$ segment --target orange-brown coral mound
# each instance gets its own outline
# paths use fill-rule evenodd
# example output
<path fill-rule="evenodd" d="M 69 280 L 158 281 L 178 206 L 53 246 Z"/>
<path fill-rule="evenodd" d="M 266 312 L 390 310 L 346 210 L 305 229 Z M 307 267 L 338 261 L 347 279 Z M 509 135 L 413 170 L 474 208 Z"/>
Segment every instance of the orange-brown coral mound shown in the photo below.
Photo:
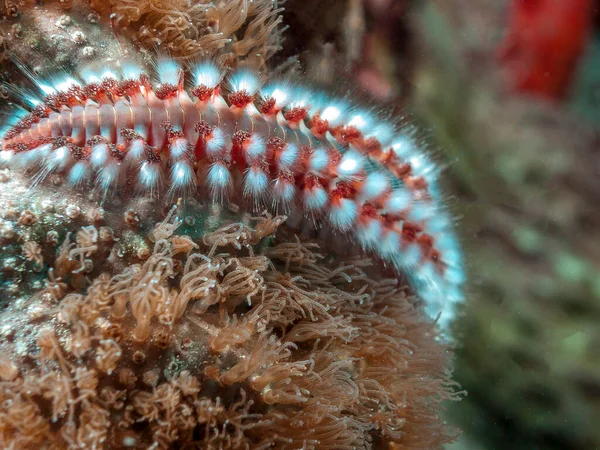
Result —
<path fill-rule="evenodd" d="M 269 0 L 201 0 L 192 2 L 184 0 L 91 0 L 90 4 L 95 10 L 109 12 L 111 21 L 116 28 L 125 32 L 132 32 L 132 37 L 147 47 L 155 46 L 169 53 L 172 57 L 185 59 L 219 55 L 222 63 L 244 57 L 246 61 L 255 59 L 261 67 L 279 48 L 279 34 L 277 28 L 282 20 L 280 14 L 283 8 L 276 8 L 276 2 Z"/>
<path fill-rule="evenodd" d="M 327 264 L 310 243 L 278 241 L 267 247 L 261 240 L 281 223 L 281 218 L 261 220 L 254 229 L 238 223 L 224 226 L 196 241 L 172 234 L 176 229 L 158 226 L 153 233 L 154 249 L 148 260 L 117 273 L 97 276 L 84 293 L 60 289 L 54 297 L 36 295 L 24 305 L 12 305 L 0 317 L 0 442 L 9 449 L 149 448 L 268 449 L 437 448 L 454 438 L 455 432 L 444 425 L 438 414 L 441 401 L 458 397 L 449 376 L 450 356 L 435 327 L 424 319 L 406 291 L 393 280 L 374 281 L 362 270 L 366 262 Z"/>

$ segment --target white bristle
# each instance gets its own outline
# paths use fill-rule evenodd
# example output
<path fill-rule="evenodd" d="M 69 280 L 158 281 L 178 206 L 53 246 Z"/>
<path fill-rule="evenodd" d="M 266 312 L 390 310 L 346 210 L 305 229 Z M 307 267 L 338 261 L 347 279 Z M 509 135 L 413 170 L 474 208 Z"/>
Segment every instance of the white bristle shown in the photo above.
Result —
<path fill-rule="evenodd" d="M 384 230 L 381 239 L 377 242 L 376 249 L 381 255 L 385 257 L 389 257 L 394 255 L 399 252 L 400 246 L 400 238 L 399 234 L 395 231 L 391 230 Z"/>
<path fill-rule="evenodd" d="M 350 199 L 341 198 L 337 201 L 332 203 L 329 214 L 329 218 L 333 226 L 342 231 L 348 231 L 354 224 L 357 217 L 357 207 L 355 202 Z"/>
<path fill-rule="evenodd" d="M 437 272 L 435 265 L 432 262 L 428 261 L 420 265 L 413 276 L 417 279 L 422 283 L 430 285 L 435 284 L 439 284 L 444 281 L 442 281 L 440 276 Z"/>
<path fill-rule="evenodd" d="M 304 204 L 307 209 L 313 211 L 322 211 L 327 204 L 328 200 L 328 196 L 326 191 L 322 187 L 318 186 L 311 189 L 305 188 L 303 194 L 304 200 Z"/>
<path fill-rule="evenodd" d="M 354 127 L 363 133 L 371 127 L 373 123 L 373 118 L 367 113 L 362 112 L 360 113 L 356 113 L 351 116 L 348 122 L 348 126 Z"/>
<path fill-rule="evenodd" d="M 14 151 L 10 150 L 4 150 L 0 151 L 0 164 L 7 164 L 11 161 L 14 156 Z"/>
<path fill-rule="evenodd" d="M 173 60 L 165 58 L 162 58 L 157 61 L 156 70 L 159 80 L 161 84 L 168 84 L 172 85 L 177 86 L 179 81 L 179 71 L 181 68 L 179 64 Z"/>
<path fill-rule="evenodd" d="M 339 177 L 344 180 L 354 180 L 360 173 L 363 169 L 363 161 L 361 155 L 357 152 L 353 150 L 348 150 L 342 157 L 337 167 L 337 172 Z"/>
<path fill-rule="evenodd" d="M 68 178 L 68 182 L 73 186 L 78 187 L 82 185 L 87 180 L 90 175 L 90 167 L 88 161 L 79 161 L 73 166 L 69 172 Z"/>
<path fill-rule="evenodd" d="M 211 62 L 206 61 L 198 64 L 194 67 L 193 71 L 195 78 L 195 82 L 197 86 L 205 86 L 212 89 L 216 87 L 220 83 L 221 79 L 221 73 L 215 64 Z"/>
<path fill-rule="evenodd" d="M 102 77 L 100 72 L 97 67 L 89 66 L 90 67 L 85 67 L 80 70 L 80 75 L 83 79 L 86 84 L 97 83 L 102 82 Z"/>
<path fill-rule="evenodd" d="M 28 152 L 23 152 L 20 154 L 25 154 L 29 153 L 31 157 L 30 161 L 32 165 L 33 164 L 37 164 L 41 163 L 44 159 L 48 157 L 52 149 L 52 144 L 44 144 L 39 146 Z"/>
<path fill-rule="evenodd" d="M 188 148 L 188 141 L 183 138 L 176 138 L 170 146 L 169 151 L 170 149 L 170 157 L 172 162 L 178 161 L 181 157 L 185 155 Z"/>
<path fill-rule="evenodd" d="M 288 169 L 288 170 L 293 168 L 298 158 L 299 154 L 298 148 L 295 144 L 287 143 L 279 154 L 278 163 L 278 168 L 281 169 Z"/>
<path fill-rule="evenodd" d="M 412 222 L 422 222 L 427 221 L 433 216 L 435 212 L 432 205 L 428 203 L 422 202 L 415 202 L 411 207 L 407 215 L 407 219 Z"/>
<path fill-rule="evenodd" d="M 108 79 L 119 80 L 119 77 L 116 72 L 115 72 L 111 70 L 106 70 L 101 73 L 101 79 L 103 80 Z"/>
<path fill-rule="evenodd" d="M 412 138 L 405 134 L 403 134 L 394 140 L 391 146 L 393 151 L 401 160 L 405 160 L 416 154 L 418 150 L 416 145 Z"/>
<path fill-rule="evenodd" d="M 257 133 L 253 133 L 248 140 L 246 144 L 245 154 L 246 158 L 246 162 L 250 164 L 260 158 L 264 157 L 266 150 L 266 145 L 264 140 L 261 135 Z"/>
<path fill-rule="evenodd" d="M 430 233 L 437 234 L 445 234 L 451 227 L 448 216 L 444 212 L 438 209 L 436 215 L 428 221 L 428 229 Z M 454 241 L 454 236 L 450 235 L 448 238 Z"/>
<path fill-rule="evenodd" d="M 459 267 L 447 266 L 445 270 L 444 275 L 445 279 L 449 282 L 456 285 L 461 284 L 465 282 L 465 274 L 463 270 Z"/>
<path fill-rule="evenodd" d="M 161 174 L 161 170 L 159 164 L 149 162 L 145 161 L 141 166 L 138 176 L 139 183 L 143 189 L 152 192 L 158 188 L 160 182 Z"/>
<path fill-rule="evenodd" d="M 289 104 L 292 99 L 292 96 L 290 91 L 290 87 L 282 84 L 276 84 L 267 86 L 261 90 L 261 95 L 265 98 L 271 98 L 275 100 L 275 109 L 280 110 Z"/>
<path fill-rule="evenodd" d="M 131 60 L 125 60 L 121 62 L 121 71 L 124 77 L 124 78 L 133 80 L 138 79 L 144 72 L 141 66 L 135 62 Z"/>
<path fill-rule="evenodd" d="M 433 164 L 429 158 L 423 154 L 418 153 L 408 159 L 408 163 L 409 162 L 413 170 L 414 176 L 421 176 L 425 178 L 428 183 L 432 184 L 437 178 L 439 169 L 435 164 Z"/>
<path fill-rule="evenodd" d="M 91 154 L 90 159 L 92 166 L 96 169 L 101 169 L 107 163 L 109 155 L 109 149 L 107 144 L 103 143 L 92 146 Z"/>
<path fill-rule="evenodd" d="M 365 138 L 375 137 L 381 144 L 384 147 L 388 146 L 397 134 L 396 130 L 390 125 L 382 121 L 378 121 L 376 126 L 370 128 L 370 133 L 365 134 Z"/>
<path fill-rule="evenodd" d="M 393 260 L 402 267 L 412 270 L 418 265 L 422 258 L 422 252 L 417 244 L 410 244 L 402 247 L 402 251 L 396 254 Z"/>
<path fill-rule="evenodd" d="M 12 164 L 20 169 L 29 170 L 38 166 L 49 156 L 52 149 L 52 144 L 47 143 L 37 147 L 32 150 L 19 152 L 15 156 L 12 160 Z"/>
<path fill-rule="evenodd" d="M 293 201 L 295 195 L 296 189 L 294 184 L 286 180 L 276 179 L 273 185 L 273 194 L 274 204 L 280 204 L 287 205 Z"/>
<path fill-rule="evenodd" d="M 232 75 L 229 79 L 229 84 L 232 92 L 239 92 L 244 91 L 253 96 L 257 91 L 259 87 L 259 80 L 255 73 L 245 70 L 240 70 Z"/>
<path fill-rule="evenodd" d="M 220 202 L 224 201 L 227 194 L 232 185 L 233 182 L 231 174 L 228 168 L 221 162 L 212 164 L 208 172 L 206 182 L 209 189 L 212 195 L 214 202 Z"/>
<path fill-rule="evenodd" d="M 216 128 L 212 130 L 210 135 L 206 141 L 206 148 L 207 156 L 212 157 L 221 156 L 225 148 L 225 144 L 226 140 L 224 132 L 220 128 Z"/>
<path fill-rule="evenodd" d="M 62 146 L 53 151 L 50 155 L 46 160 L 46 166 L 49 171 L 61 171 L 65 169 L 70 164 L 71 160 L 71 156 L 67 147 L 66 146 Z"/>
<path fill-rule="evenodd" d="M 358 239 L 362 246 L 366 249 L 373 249 L 380 240 L 382 236 L 383 228 L 380 222 L 374 218 L 370 218 L 364 223 L 359 223 L 357 227 L 357 235 Z"/>
<path fill-rule="evenodd" d="M 361 188 L 360 197 L 362 201 L 368 201 L 376 199 L 380 197 L 390 189 L 390 182 L 387 176 L 380 172 L 376 171 L 369 174 L 365 179 L 363 183 Z"/>
<path fill-rule="evenodd" d="M 74 78 L 68 77 L 63 80 L 62 80 L 55 84 L 56 89 L 60 91 L 66 92 L 69 88 L 74 87 L 79 87 L 80 83 L 76 80 Z"/>
<path fill-rule="evenodd" d="M 129 163 L 139 163 L 142 159 L 144 155 L 145 145 L 144 141 L 140 139 L 136 139 L 131 141 L 124 159 Z"/>
<path fill-rule="evenodd" d="M 39 99 L 29 95 L 24 95 L 23 98 L 28 104 L 31 108 L 33 108 L 41 104 L 42 102 L 43 101 Z"/>
<path fill-rule="evenodd" d="M 306 108 L 310 107 L 312 98 L 314 100 L 314 96 L 313 92 L 301 87 L 297 87 L 297 88 L 291 91 L 290 99 L 289 104 L 289 108 Z"/>
<path fill-rule="evenodd" d="M 334 128 L 338 126 L 342 125 L 344 117 L 342 107 L 338 105 L 332 105 L 325 108 L 320 115 L 321 119 L 326 120 L 328 123 L 330 128 Z"/>
<path fill-rule="evenodd" d="M 269 180 L 265 172 L 261 169 L 257 167 L 250 167 L 246 172 L 244 180 L 244 196 L 256 199 L 263 197 L 268 191 Z"/>
<path fill-rule="evenodd" d="M 171 190 L 182 190 L 186 191 L 191 189 L 195 187 L 196 181 L 194 172 L 188 163 L 183 161 L 179 161 L 174 164 L 171 169 Z"/>
<path fill-rule="evenodd" d="M 49 95 L 54 94 L 58 91 L 57 90 L 51 86 L 43 82 L 39 81 L 36 82 L 36 83 L 38 87 L 44 94 Z"/>
<path fill-rule="evenodd" d="M 318 176 L 322 175 L 329 163 L 329 156 L 327 151 L 323 148 L 316 148 L 310 155 L 308 161 L 308 171 Z"/>
<path fill-rule="evenodd" d="M 392 192 L 384 202 L 384 206 L 385 212 L 393 214 L 401 213 L 407 210 L 411 205 L 413 201 L 412 196 L 408 190 L 404 189 L 397 189 Z"/>
<path fill-rule="evenodd" d="M 103 167 L 97 176 L 96 181 L 101 190 L 105 193 L 112 187 L 117 184 L 119 175 L 119 164 L 113 163 Z"/>

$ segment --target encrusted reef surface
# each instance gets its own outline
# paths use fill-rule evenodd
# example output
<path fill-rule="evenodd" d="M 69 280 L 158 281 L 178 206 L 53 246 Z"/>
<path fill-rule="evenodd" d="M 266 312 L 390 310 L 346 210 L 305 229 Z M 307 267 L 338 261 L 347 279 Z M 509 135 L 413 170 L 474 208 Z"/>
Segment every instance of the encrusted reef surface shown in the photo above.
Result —
<path fill-rule="evenodd" d="M 77 218 L 64 220 L 73 237 L 42 251 L 33 234 L 23 255 L 14 258 L 31 267 L 22 274 L 0 316 L 0 436 L 8 448 L 164 448 L 436 448 L 456 436 L 437 416 L 441 400 L 459 398 L 450 376 L 450 353 L 407 290 L 395 280 L 377 280 L 368 275 L 369 260 L 340 261 L 319 254 L 316 244 L 304 243 L 281 231 L 268 246 L 262 242 L 281 227 L 284 217 L 254 219 L 251 226 L 233 221 L 195 238 L 180 233 L 184 227 L 175 207 L 149 231 L 102 232 L 98 222 L 112 217 L 87 219 L 95 224 L 76 226 Z M 124 250 L 127 239 L 137 241 L 131 254 Z M 38 289 L 35 274 L 42 271 L 45 286 Z"/>

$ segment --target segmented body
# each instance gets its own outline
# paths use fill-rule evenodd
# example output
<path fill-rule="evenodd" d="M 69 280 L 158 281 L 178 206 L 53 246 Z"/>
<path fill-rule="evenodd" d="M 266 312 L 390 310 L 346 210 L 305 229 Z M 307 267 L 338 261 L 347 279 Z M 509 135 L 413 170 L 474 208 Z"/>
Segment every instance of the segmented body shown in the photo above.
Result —
<path fill-rule="evenodd" d="M 192 71 L 195 85 L 186 90 L 184 72 L 173 61 L 165 60 L 157 62 L 157 84 L 137 66 L 131 64 L 103 77 L 82 77 L 80 82 L 72 80 L 66 89 L 54 91 L 4 134 L 0 156 L 7 166 L 37 173 L 36 182 L 53 173 L 65 174 L 67 181 L 78 187 L 93 182 L 104 193 L 116 191 L 125 196 L 134 191 L 141 195 L 206 196 L 217 202 L 227 202 L 231 196 L 242 196 L 250 209 L 306 215 L 317 224 L 326 224 L 408 275 L 434 315 L 461 300 L 463 276 L 460 253 L 448 214 L 443 209 L 435 181 L 437 171 L 409 135 L 347 103 L 285 83 L 271 83 L 261 88 L 258 77 L 250 72 L 237 72 L 224 84 L 218 69 L 209 63 L 199 63 Z"/>

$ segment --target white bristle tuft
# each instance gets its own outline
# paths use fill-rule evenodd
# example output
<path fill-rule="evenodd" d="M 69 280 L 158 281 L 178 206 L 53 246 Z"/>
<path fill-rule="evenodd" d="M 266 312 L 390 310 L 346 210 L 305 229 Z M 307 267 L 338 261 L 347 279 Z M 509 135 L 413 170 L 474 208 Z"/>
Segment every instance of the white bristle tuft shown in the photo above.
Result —
<path fill-rule="evenodd" d="M 37 147 L 32 150 L 20 152 L 16 154 L 12 161 L 12 165 L 20 169 L 29 170 L 39 166 L 43 163 L 45 159 L 49 156 L 52 149 L 52 144 L 47 143 Z"/>
<path fill-rule="evenodd" d="M 399 234 L 395 231 L 391 230 L 384 230 L 382 234 L 381 238 L 377 243 L 375 248 L 379 254 L 387 258 L 397 254 L 400 249 L 400 238 Z"/>
<path fill-rule="evenodd" d="M 269 182 L 267 174 L 260 168 L 255 166 L 252 166 L 247 169 L 244 179 L 244 196 L 253 198 L 254 199 L 260 199 L 266 195 L 268 191 Z"/>
<path fill-rule="evenodd" d="M 389 146 L 391 142 L 397 135 L 396 130 L 390 125 L 379 120 L 376 126 L 370 128 L 371 132 L 365 135 L 365 139 L 366 138 L 374 137 L 380 142 L 383 147 Z"/>
<path fill-rule="evenodd" d="M 139 171 L 138 178 L 140 185 L 143 190 L 148 191 L 152 194 L 158 188 L 160 184 L 161 174 L 161 170 L 160 165 L 156 163 L 151 163 L 146 161 L 142 163 Z"/>
<path fill-rule="evenodd" d="M 68 181 L 72 186 L 77 187 L 81 186 L 89 179 L 91 170 L 88 161 L 79 161 L 73 166 L 69 172 L 68 177 Z"/>
<path fill-rule="evenodd" d="M 357 237 L 362 246 L 366 249 L 370 249 L 374 248 L 381 239 L 383 230 L 381 223 L 377 220 L 373 218 L 369 218 L 366 222 L 358 224 L 357 229 Z"/>
<path fill-rule="evenodd" d="M 439 285 L 444 283 L 434 264 L 428 261 L 427 262 L 420 264 L 416 271 L 412 276 L 419 281 L 419 284 L 432 285 Z"/>
<path fill-rule="evenodd" d="M 308 161 L 308 171 L 313 174 L 319 176 L 323 175 L 326 169 L 329 164 L 329 156 L 327 150 L 323 148 L 316 148 L 310 155 Z"/>
<path fill-rule="evenodd" d="M 246 70 L 240 70 L 232 75 L 229 79 L 230 88 L 232 92 L 240 92 L 244 91 L 253 96 L 257 91 L 259 87 L 259 79 L 256 74 L 250 71 Z"/>
<path fill-rule="evenodd" d="M 83 67 L 80 71 L 80 75 L 86 84 L 97 83 L 102 82 L 102 73 L 95 65 L 91 65 L 87 67 Z"/>
<path fill-rule="evenodd" d="M 284 208 L 289 206 L 293 200 L 296 192 L 296 189 L 294 184 L 286 180 L 276 179 L 273 185 L 273 201 L 275 206 L 282 204 Z"/>
<path fill-rule="evenodd" d="M 408 160 L 413 170 L 413 174 L 416 176 L 420 176 L 424 177 L 427 182 L 431 184 L 435 182 L 439 174 L 439 169 L 428 157 L 421 153 L 417 153 L 408 159 Z"/>
<path fill-rule="evenodd" d="M 352 228 L 357 218 L 357 207 L 355 202 L 350 199 L 342 198 L 337 201 L 332 203 L 330 210 L 329 217 L 330 221 L 334 227 L 341 231 L 346 231 Z"/>
<path fill-rule="evenodd" d="M 41 81 L 37 81 L 36 83 L 39 89 L 46 95 L 56 94 L 57 90 L 55 88 Z M 87 84 L 88 83 L 90 82 L 86 80 Z"/>
<path fill-rule="evenodd" d="M 213 62 L 205 61 L 198 64 L 194 67 L 193 72 L 195 78 L 195 82 L 197 86 L 205 86 L 211 89 L 215 88 L 221 81 L 222 77 L 221 73 L 217 66 Z"/>
<path fill-rule="evenodd" d="M 348 126 L 357 128 L 360 132 L 364 133 L 372 127 L 374 120 L 369 114 L 364 112 L 359 112 L 361 113 L 356 113 L 351 116 L 348 122 Z"/>
<path fill-rule="evenodd" d="M 261 89 L 261 95 L 265 98 L 273 98 L 275 101 L 275 109 L 280 110 L 289 104 L 292 99 L 291 91 L 290 87 L 284 84 L 277 83 L 279 84 L 270 85 L 265 87 Z"/>
<path fill-rule="evenodd" d="M 465 282 L 465 274 L 463 270 L 459 267 L 447 266 L 445 270 L 444 275 L 445 279 L 450 283 L 457 285 L 461 284 Z"/>
<path fill-rule="evenodd" d="M 179 73 L 181 66 L 175 61 L 171 59 L 166 58 L 162 58 L 157 61 L 156 70 L 159 80 L 161 84 L 168 84 L 172 85 L 177 86 L 179 82 Z"/>
<path fill-rule="evenodd" d="M 390 188 L 390 182 L 388 178 L 385 174 L 376 171 L 369 174 L 365 179 L 362 185 L 360 195 L 360 199 L 363 201 L 368 201 L 376 199 L 380 197 L 387 192 Z"/>
<path fill-rule="evenodd" d="M 437 234 L 444 234 L 448 232 L 451 227 L 448 217 L 442 210 L 438 209 L 436 215 L 429 220 L 428 225 L 428 229 L 430 233 Z M 455 238 L 450 232 L 449 238 L 453 243 Z"/>
<path fill-rule="evenodd" d="M 319 212 L 323 210 L 326 206 L 328 202 L 328 195 L 326 191 L 320 186 L 316 186 L 311 189 L 305 188 L 303 195 L 304 204 L 307 209 L 313 212 Z"/>
<path fill-rule="evenodd" d="M 208 157 L 215 157 L 220 156 L 224 153 L 225 149 L 226 138 L 224 132 L 219 128 L 214 128 L 206 141 L 206 151 Z"/>
<path fill-rule="evenodd" d="M 132 164 L 136 164 L 140 162 L 144 156 L 145 146 L 146 145 L 143 140 L 139 139 L 134 139 L 136 140 L 131 141 L 125 156 L 125 162 Z"/>
<path fill-rule="evenodd" d="M 116 163 L 112 163 L 102 168 L 99 173 L 96 179 L 97 184 L 101 191 L 105 194 L 118 183 L 120 165 Z"/>
<path fill-rule="evenodd" d="M 403 246 L 400 252 L 397 253 L 393 259 L 398 264 L 402 267 L 413 270 L 417 267 L 422 259 L 422 252 L 417 244 L 408 244 L 410 245 Z"/>
<path fill-rule="evenodd" d="M 8 165 L 10 163 L 14 156 L 14 151 L 10 150 L 4 150 L 0 151 L 0 166 Z"/>
<path fill-rule="evenodd" d="M 407 160 L 411 157 L 415 155 L 418 151 L 416 144 L 413 139 L 409 136 L 405 134 L 401 134 L 400 136 L 395 139 L 391 146 L 394 153 L 402 160 Z"/>
<path fill-rule="evenodd" d="M 58 91 L 62 91 L 65 92 L 69 90 L 69 88 L 74 87 L 78 87 L 81 85 L 78 81 L 71 77 L 68 77 L 56 83 L 55 86 Z"/>
<path fill-rule="evenodd" d="M 101 77 L 102 80 L 108 79 L 119 80 L 120 78 L 116 72 L 109 69 L 102 71 L 100 78 Z"/>
<path fill-rule="evenodd" d="M 398 214 L 403 212 L 410 208 L 413 201 L 412 196 L 408 190 L 404 189 L 397 189 L 392 192 L 384 202 L 384 208 L 385 212 L 393 214 Z"/>
<path fill-rule="evenodd" d="M 407 215 L 407 219 L 412 222 L 424 222 L 429 220 L 433 216 L 435 212 L 432 205 L 428 203 L 422 202 L 415 202 L 411 207 Z"/>
<path fill-rule="evenodd" d="M 323 109 L 320 115 L 321 119 L 326 120 L 328 123 L 330 128 L 334 128 L 342 125 L 344 119 L 343 108 L 339 105 L 330 105 Z"/>
<path fill-rule="evenodd" d="M 296 163 L 298 159 L 299 153 L 298 147 L 292 143 L 287 143 L 279 154 L 278 163 L 278 169 L 292 169 Z"/>
<path fill-rule="evenodd" d="M 356 180 L 358 176 L 363 169 L 364 165 L 362 156 L 357 152 L 353 150 L 348 150 L 342 157 L 337 167 L 337 173 L 339 177 L 343 180 Z"/>
<path fill-rule="evenodd" d="M 182 158 L 186 154 L 188 147 L 188 141 L 183 138 L 176 138 L 171 144 L 169 150 L 171 161 L 175 162 Z"/>
<path fill-rule="evenodd" d="M 121 71 L 125 79 L 129 79 L 134 80 L 139 79 L 140 75 L 144 74 L 144 71 L 141 66 L 137 63 L 128 59 L 121 62 Z"/>
<path fill-rule="evenodd" d="M 196 184 L 196 180 L 194 172 L 188 163 L 183 161 L 179 161 L 174 164 L 171 169 L 171 186 L 170 190 L 172 194 L 175 191 L 182 191 L 187 192 L 195 188 Z"/>
<path fill-rule="evenodd" d="M 314 92 L 302 87 L 298 87 L 292 90 L 291 93 L 289 104 L 288 103 L 289 108 L 309 108 L 312 104 L 311 100 L 315 99 L 314 98 Z"/>
<path fill-rule="evenodd" d="M 212 164 L 208 172 L 206 182 L 212 196 L 214 202 L 219 203 L 226 200 L 227 195 L 233 184 L 233 180 L 229 170 L 222 162 L 217 162 Z"/>
<path fill-rule="evenodd" d="M 109 157 L 109 149 L 107 144 L 102 143 L 93 146 L 90 158 L 91 163 L 94 168 L 98 170 L 102 168 L 102 167 L 106 165 Z"/>
<path fill-rule="evenodd" d="M 48 171 L 63 171 L 69 166 L 72 161 L 71 154 L 66 146 L 62 146 L 54 150 L 50 155 L 45 161 L 46 167 Z"/>
<path fill-rule="evenodd" d="M 246 161 L 250 164 L 261 158 L 265 156 L 266 150 L 266 145 L 264 140 L 261 135 L 257 133 L 253 133 L 247 141 L 245 150 Z"/>

